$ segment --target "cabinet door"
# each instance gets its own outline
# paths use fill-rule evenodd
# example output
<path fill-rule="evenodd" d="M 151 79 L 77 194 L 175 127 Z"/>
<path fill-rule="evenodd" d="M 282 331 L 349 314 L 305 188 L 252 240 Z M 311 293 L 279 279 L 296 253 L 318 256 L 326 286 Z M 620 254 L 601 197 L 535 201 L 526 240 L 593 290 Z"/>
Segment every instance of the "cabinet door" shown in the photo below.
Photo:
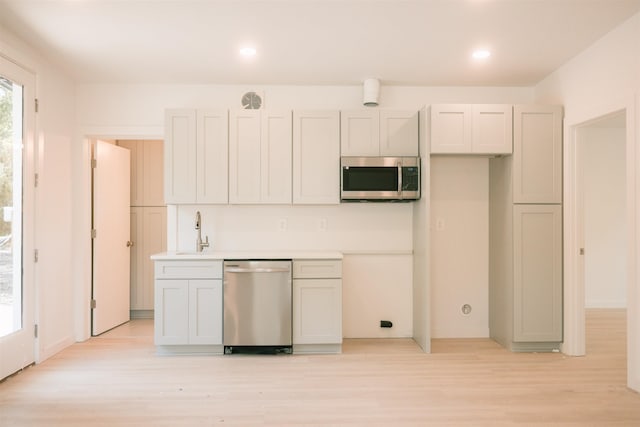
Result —
<path fill-rule="evenodd" d="M 293 204 L 338 204 L 340 200 L 340 120 L 338 111 L 294 111 L 293 136 Z"/>
<path fill-rule="evenodd" d="M 513 128 L 512 112 L 514 108 L 510 105 L 494 104 L 478 104 L 472 106 L 472 152 L 478 154 L 512 154 Z"/>
<path fill-rule="evenodd" d="M 380 155 L 385 156 L 419 156 L 418 111 L 398 111 L 380 110 Z"/>
<path fill-rule="evenodd" d="M 431 106 L 431 147 L 430 152 L 434 154 L 443 153 L 443 154 L 472 153 L 472 110 L 471 105 L 463 104 L 437 104 Z"/>
<path fill-rule="evenodd" d="M 154 263 L 150 258 L 153 254 L 166 251 L 167 243 L 167 224 L 166 207 L 160 207 L 146 207 L 142 208 L 142 232 L 138 241 L 134 243 L 133 247 L 137 253 L 141 253 L 141 258 L 137 260 L 138 264 L 137 268 L 142 270 L 142 280 L 137 293 L 137 309 L 142 310 L 154 310 Z"/>
<path fill-rule="evenodd" d="M 325 260 L 293 260 L 293 266 L 292 275 L 294 279 L 323 278 L 342 278 L 342 260 L 327 259 Z"/>
<path fill-rule="evenodd" d="M 142 206 L 162 206 L 165 204 L 163 198 L 163 174 L 164 154 L 163 141 L 157 140 L 145 140 L 140 142 L 142 149 L 142 167 L 143 171 L 142 180 Z"/>
<path fill-rule="evenodd" d="M 341 279 L 295 279 L 293 283 L 293 344 L 338 344 L 342 342 L 342 288 Z"/>
<path fill-rule="evenodd" d="M 514 203 L 561 203 L 562 199 L 562 107 L 558 106 L 530 105 L 515 105 L 514 110 L 513 183 L 513 197 Z"/>
<path fill-rule="evenodd" d="M 144 215 L 143 211 L 144 207 L 131 207 L 130 214 L 130 237 L 133 244 L 130 251 L 130 310 L 146 310 L 144 302 L 144 289 L 145 283 L 144 279 L 145 267 L 143 248 L 142 242 L 143 238 L 143 219 Z M 153 286 L 153 273 L 152 275 L 152 288 Z M 152 263 L 154 261 L 148 260 Z"/>
<path fill-rule="evenodd" d="M 144 141 L 134 140 L 118 140 L 117 145 L 126 148 L 130 151 L 130 188 L 130 206 L 144 206 L 144 155 L 143 151 L 144 147 Z M 160 150 L 163 150 L 162 142 L 160 140 Z M 160 198 L 162 201 L 163 197 L 161 192 Z M 162 161 L 160 164 L 160 168 L 162 168 Z"/>
<path fill-rule="evenodd" d="M 218 279 L 214 280 L 193 280 L 189 281 L 189 344 L 222 344 L 222 321 L 223 317 L 222 304 L 222 281 Z"/>
<path fill-rule="evenodd" d="M 380 155 L 380 129 L 379 122 L 380 118 L 378 110 L 356 110 L 352 111 L 342 111 L 340 123 L 341 129 L 340 135 L 341 141 L 341 156 L 376 156 Z"/>
<path fill-rule="evenodd" d="M 189 293 L 187 280 L 156 280 L 155 285 L 154 339 L 155 345 L 181 345 L 188 344 L 189 338 Z"/>
<path fill-rule="evenodd" d="M 514 251 L 514 323 L 513 338 L 514 342 L 558 342 L 562 340 L 562 212 L 561 205 L 514 205 L 513 210 L 514 235 L 513 239 Z"/>
<path fill-rule="evenodd" d="M 196 203 L 196 111 L 192 109 L 173 109 L 165 111 L 164 168 L 164 200 L 166 204 Z"/>
<path fill-rule="evenodd" d="M 130 150 L 131 177 L 130 206 L 160 206 L 164 205 L 163 185 L 164 157 L 164 148 L 162 140 L 119 140 L 118 145 Z"/>
<path fill-rule="evenodd" d="M 261 195 L 260 199 L 261 203 L 280 204 L 290 204 L 292 197 L 292 122 L 291 111 L 278 112 L 266 110 L 262 112 L 261 125 Z"/>
<path fill-rule="evenodd" d="M 251 203 L 259 203 L 261 191 L 261 110 L 237 110 L 230 113 L 229 146 L 229 202 L 234 204 Z"/>
<path fill-rule="evenodd" d="M 228 112 L 224 110 L 198 110 L 197 125 L 197 203 L 224 204 L 228 203 Z"/>

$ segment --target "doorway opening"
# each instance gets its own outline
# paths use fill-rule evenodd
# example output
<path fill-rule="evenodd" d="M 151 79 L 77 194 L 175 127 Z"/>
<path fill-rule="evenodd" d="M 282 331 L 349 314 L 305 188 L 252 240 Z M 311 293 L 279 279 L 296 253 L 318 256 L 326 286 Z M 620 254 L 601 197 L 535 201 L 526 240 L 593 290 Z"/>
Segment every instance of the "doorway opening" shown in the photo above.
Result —
<path fill-rule="evenodd" d="M 129 151 L 108 141 L 97 140 L 92 143 L 92 188 L 91 192 L 92 216 L 92 279 L 91 302 L 91 335 L 95 336 L 129 321 L 129 300 L 130 250 L 131 246 L 130 235 L 129 195 L 130 187 L 130 162 Z"/>
<path fill-rule="evenodd" d="M 622 358 L 626 357 L 626 318 L 628 271 L 627 266 L 627 249 L 629 232 L 627 222 L 626 114 L 623 110 L 590 121 L 578 127 L 576 131 L 577 165 L 578 174 L 577 187 L 578 210 L 581 219 L 578 238 L 582 243 L 580 247 L 581 261 L 581 280 L 585 298 L 585 345 L 587 353 L 598 351 L 614 352 Z M 596 330 L 605 328 L 610 332 L 599 335 Z M 606 342 L 595 340 L 593 336 L 606 337 Z"/>

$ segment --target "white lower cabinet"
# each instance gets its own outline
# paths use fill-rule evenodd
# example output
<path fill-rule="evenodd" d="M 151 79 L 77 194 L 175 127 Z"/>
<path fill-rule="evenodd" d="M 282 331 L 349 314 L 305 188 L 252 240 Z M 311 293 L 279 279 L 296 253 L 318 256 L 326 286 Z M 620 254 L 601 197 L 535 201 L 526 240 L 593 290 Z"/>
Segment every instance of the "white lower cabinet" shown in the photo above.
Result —
<path fill-rule="evenodd" d="M 154 265 L 155 285 L 154 341 L 159 353 L 170 354 L 209 353 L 223 354 L 223 260 L 156 260 Z M 338 259 L 293 260 L 292 336 L 294 353 L 341 353 L 342 347 L 342 261 Z"/>
<path fill-rule="evenodd" d="M 543 352 L 558 350 L 563 339 L 562 234 L 562 205 L 527 205 L 515 204 L 494 206 L 490 229 L 489 310 L 490 337 L 511 351 L 524 352 L 538 351 Z"/>
<path fill-rule="evenodd" d="M 172 353 L 186 352 L 191 353 L 203 352 L 212 353 L 222 353 L 222 319 L 223 311 L 222 300 L 223 296 L 222 283 L 222 261 L 217 261 L 155 261 L 155 291 L 154 340 L 160 351 Z"/>
<path fill-rule="evenodd" d="M 341 353 L 342 341 L 342 260 L 294 260 L 293 265 L 293 349 L 294 353 Z"/>
<path fill-rule="evenodd" d="M 561 205 L 513 205 L 513 248 L 514 256 L 513 271 L 514 275 L 513 302 L 513 348 L 528 343 L 561 342 L 563 338 L 562 299 L 562 210 Z"/>
<path fill-rule="evenodd" d="M 154 337 L 154 341 L 156 345 L 184 345 L 188 344 L 189 338 L 189 318 L 188 314 L 189 306 L 189 285 L 188 280 L 157 280 L 155 287 Z"/>

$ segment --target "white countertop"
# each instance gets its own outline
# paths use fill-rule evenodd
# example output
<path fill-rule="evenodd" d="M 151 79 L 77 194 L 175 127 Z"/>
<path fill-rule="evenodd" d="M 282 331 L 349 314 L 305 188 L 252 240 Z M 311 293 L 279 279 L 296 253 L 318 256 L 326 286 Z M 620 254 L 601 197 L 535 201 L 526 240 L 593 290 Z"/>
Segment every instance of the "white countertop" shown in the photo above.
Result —
<path fill-rule="evenodd" d="M 332 251 L 298 251 L 294 250 L 286 251 L 205 251 L 199 253 L 184 251 L 172 251 L 154 254 L 150 258 L 155 261 L 164 260 L 220 260 L 259 259 L 342 259 L 344 255 L 340 252 Z"/>

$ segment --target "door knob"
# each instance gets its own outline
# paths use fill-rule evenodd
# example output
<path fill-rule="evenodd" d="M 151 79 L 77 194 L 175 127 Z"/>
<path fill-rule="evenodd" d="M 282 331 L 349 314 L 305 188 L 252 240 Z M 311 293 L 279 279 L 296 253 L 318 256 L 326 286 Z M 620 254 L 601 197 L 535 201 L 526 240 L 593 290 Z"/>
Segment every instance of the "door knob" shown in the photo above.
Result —
<path fill-rule="evenodd" d="M 134 246 L 134 242 L 132 241 L 127 241 L 126 245 L 127 247 L 131 247 Z"/>

